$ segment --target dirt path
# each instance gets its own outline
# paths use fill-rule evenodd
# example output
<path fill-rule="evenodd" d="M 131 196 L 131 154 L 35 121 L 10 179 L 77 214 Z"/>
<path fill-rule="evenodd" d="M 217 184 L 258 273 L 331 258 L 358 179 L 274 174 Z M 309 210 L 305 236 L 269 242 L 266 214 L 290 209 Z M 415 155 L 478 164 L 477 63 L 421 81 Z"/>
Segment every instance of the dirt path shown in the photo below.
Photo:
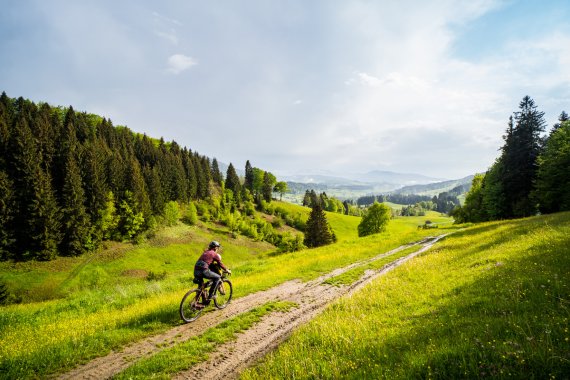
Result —
<path fill-rule="evenodd" d="M 106 356 L 98 358 L 59 377 L 61 379 L 96 379 L 109 378 L 130 366 L 134 361 L 185 341 L 204 332 L 222 321 L 228 319 L 271 301 L 280 300 L 293 301 L 300 306 L 284 313 L 271 313 L 250 329 L 239 335 L 237 340 L 220 346 L 210 355 L 208 360 L 178 374 L 177 379 L 203 379 L 236 378 L 242 370 L 253 363 L 259 358 L 279 345 L 297 327 L 308 321 L 323 310 L 325 306 L 335 299 L 359 289 L 375 278 L 395 268 L 408 260 L 425 251 L 446 235 L 436 237 L 427 238 L 418 243 L 405 245 L 383 254 L 333 271 L 307 283 L 299 281 L 289 281 L 273 288 L 243 297 L 231 302 L 231 306 L 223 310 L 214 310 L 203 315 L 195 322 L 176 327 L 162 334 L 145 339 L 126 347 L 121 352 L 113 352 Z M 338 287 L 322 283 L 328 279 L 353 269 L 418 244 L 418 251 L 394 261 L 380 269 L 366 271 L 360 279 L 351 285 Z"/>

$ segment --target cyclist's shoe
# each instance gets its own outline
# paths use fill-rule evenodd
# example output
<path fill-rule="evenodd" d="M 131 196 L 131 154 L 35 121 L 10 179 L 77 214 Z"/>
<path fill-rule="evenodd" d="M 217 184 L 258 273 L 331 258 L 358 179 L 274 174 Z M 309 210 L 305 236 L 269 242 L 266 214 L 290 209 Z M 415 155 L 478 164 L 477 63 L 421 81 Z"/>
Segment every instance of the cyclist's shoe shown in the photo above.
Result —
<path fill-rule="evenodd" d="M 225 295 L 226 293 L 225 294 L 225 290 L 222 284 L 218 289 L 218 292 L 219 290 L 220 294 Z"/>
<path fill-rule="evenodd" d="M 205 305 L 200 303 L 196 303 L 194 306 L 195 309 L 204 309 L 205 307 Z"/>

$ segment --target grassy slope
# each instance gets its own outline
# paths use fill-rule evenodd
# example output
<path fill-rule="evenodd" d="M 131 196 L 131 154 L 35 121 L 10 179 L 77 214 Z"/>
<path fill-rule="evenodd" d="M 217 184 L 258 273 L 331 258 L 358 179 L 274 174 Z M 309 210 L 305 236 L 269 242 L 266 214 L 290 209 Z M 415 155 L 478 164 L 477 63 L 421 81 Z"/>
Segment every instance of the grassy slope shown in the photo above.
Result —
<path fill-rule="evenodd" d="M 570 308 L 570 212 L 546 216 L 478 225 L 450 236 L 439 246 L 374 282 L 358 294 L 335 303 L 316 319 L 295 333 L 291 339 L 261 364 L 243 375 L 244 379 L 261 378 L 476 378 L 482 377 L 547 378 L 566 378 L 570 372 L 570 335 L 569 328 Z"/>
<path fill-rule="evenodd" d="M 197 256 L 208 241 L 214 238 L 221 241 L 224 247 L 223 256 L 232 269 L 236 297 L 269 288 L 285 281 L 297 278 L 307 281 L 333 269 L 386 251 L 400 245 L 436 233 L 415 228 L 427 218 L 437 222 L 450 222 L 449 218 L 431 216 L 412 218 L 402 218 L 392 221 L 387 232 L 376 236 L 359 239 L 355 231 L 360 218 L 329 213 L 329 219 L 339 238 L 339 243 L 318 249 L 275 256 L 267 254 L 273 249 L 270 245 L 241 238 L 232 239 L 223 227 L 211 225 L 210 229 L 182 226 L 162 231 L 154 240 L 155 245 L 145 245 L 132 248 L 118 246 L 93 258 L 59 259 L 50 263 L 1 264 L 0 273 L 11 282 L 11 286 L 29 286 L 28 281 L 37 278 L 39 286 L 33 291 L 50 293 L 55 288 L 67 294 L 65 298 L 4 307 L 0 311 L 0 376 L 28 378 L 60 371 L 138 339 L 169 328 L 179 323 L 178 304 L 183 294 L 191 285 L 191 269 Z M 151 282 L 132 275 L 150 271 L 168 273 L 165 280 Z M 308 215 L 309 209 L 299 206 L 285 205 Z"/>

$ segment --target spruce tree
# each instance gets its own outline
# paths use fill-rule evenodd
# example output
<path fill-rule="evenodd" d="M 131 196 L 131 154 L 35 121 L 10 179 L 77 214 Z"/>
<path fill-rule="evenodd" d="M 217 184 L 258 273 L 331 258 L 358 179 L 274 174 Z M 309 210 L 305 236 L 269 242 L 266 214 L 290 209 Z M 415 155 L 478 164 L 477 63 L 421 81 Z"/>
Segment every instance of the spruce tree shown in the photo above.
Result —
<path fill-rule="evenodd" d="M 311 207 L 311 195 L 309 190 L 307 189 L 304 196 L 302 204 L 304 206 Z"/>
<path fill-rule="evenodd" d="M 304 243 L 307 247 L 312 248 L 330 244 L 333 242 L 333 237 L 332 230 L 327 221 L 325 213 L 319 204 L 315 204 L 307 221 L 305 233 Z"/>
<path fill-rule="evenodd" d="M 57 254 L 57 246 L 61 239 L 60 228 L 60 216 L 49 174 L 41 169 L 41 158 L 27 121 L 25 111 L 19 114 L 10 142 L 10 151 L 8 155 L 10 163 L 9 177 L 13 178 L 14 200 L 15 201 L 13 227 L 15 242 L 14 251 L 16 259 L 28 259 L 36 257 L 40 259 L 48 260 L 54 258 Z"/>
<path fill-rule="evenodd" d="M 187 195 L 189 200 L 195 200 L 197 197 L 197 191 L 198 185 L 196 172 L 192 158 L 192 154 L 189 150 L 185 149 L 183 152 L 183 158 L 182 160 L 185 172 L 186 178 L 186 182 L 187 188 L 186 186 Z"/>
<path fill-rule="evenodd" d="M 238 176 L 234 167 L 232 163 L 230 163 L 227 170 L 225 184 L 225 188 L 231 190 L 233 193 L 234 197 L 238 196 L 240 191 L 241 191 L 241 184 Z"/>
<path fill-rule="evenodd" d="M 82 180 L 76 160 L 73 154 L 70 154 L 65 166 L 66 172 L 64 185 L 62 191 L 62 198 L 61 207 L 63 214 L 63 239 L 60 246 L 62 254 L 70 256 L 78 256 L 93 248 L 92 244 L 90 227 L 91 227 L 90 219 L 86 211 L 85 204 L 85 194 L 82 185 Z"/>
<path fill-rule="evenodd" d="M 160 178 L 158 167 L 151 168 L 148 164 L 143 169 L 143 174 L 148 191 L 152 212 L 155 215 L 161 215 L 164 209 L 165 199 Z"/>
<path fill-rule="evenodd" d="M 219 168 L 218 162 L 216 158 L 213 158 L 212 163 L 211 173 L 212 179 L 217 185 L 222 186 L 223 176 Z"/>
<path fill-rule="evenodd" d="M 570 121 L 562 121 L 560 126 L 552 132 L 547 141 L 544 152 L 539 159 L 539 166 L 534 197 L 539 202 L 539 208 L 542 213 L 549 213 L 570 210 Z"/>
<path fill-rule="evenodd" d="M 193 162 L 196 174 L 197 182 L 197 199 L 206 199 L 209 194 L 209 165 L 206 172 L 204 168 L 203 162 L 201 157 L 195 152 L 193 155 Z"/>
<path fill-rule="evenodd" d="M 15 206 L 13 184 L 5 171 L 0 170 L 0 260 L 5 260 L 11 257 L 12 247 L 15 240 L 13 227 L 14 211 Z"/>
<path fill-rule="evenodd" d="M 263 199 L 267 202 L 271 202 L 272 198 L 273 185 L 271 177 L 269 172 L 266 171 L 264 174 L 262 191 Z"/>
<path fill-rule="evenodd" d="M 530 196 L 532 192 L 538 166 L 537 160 L 542 148 L 542 142 L 540 134 L 545 130 L 544 112 L 538 111 L 534 102 L 529 96 L 525 96 L 519 105 L 520 111 L 515 112 L 515 125 L 512 130 L 507 132 L 506 142 L 503 148 L 504 170 L 502 182 L 507 204 L 507 217 L 522 217 L 531 215 L 536 212 L 536 206 Z"/>
<path fill-rule="evenodd" d="M 128 178 L 126 190 L 130 191 L 137 207 L 134 211 L 142 213 L 146 221 L 152 215 L 151 204 L 146 188 L 146 186 L 138 160 L 136 158 L 132 157 L 130 161 L 129 169 L 127 178 Z"/>
<path fill-rule="evenodd" d="M 254 172 L 249 160 L 246 161 L 245 170 L 245 179 L 244 186 L 252 195 L 254 192 Z"/>
<path fill-rule="evenodd" d="M 60 141 L 59 161 L 63 163 L 63 181 L 60 199 L 60 206 L 62 211 L 63 223 L 63 237 L 60 247 L 63 255 L 74 256 L 80 255 L 93 248 L 93 243 L 91 233 L 91 222 L 86 209 L 86 200 L 79 165 L 77 158 L 79 154 L 78 150 L 82 149 L 77 140 L 74 124 L 75 117 L 71 107 L 66 116 L 62 135 Z"/>
<path fill-rule="evenodd" d="M 100 210 L 104 209 L 106 204 L 106 196 L 109 190 L 106 179 L 104 152 L 106 151 L 106 144 L 98 138 L 93 141 L 88 142 L 85 148 L 81 165 L 83 175 L 86 203 L 87 211 L 90 216 L 92 225 L 98 225 L 99 214 Z"/>

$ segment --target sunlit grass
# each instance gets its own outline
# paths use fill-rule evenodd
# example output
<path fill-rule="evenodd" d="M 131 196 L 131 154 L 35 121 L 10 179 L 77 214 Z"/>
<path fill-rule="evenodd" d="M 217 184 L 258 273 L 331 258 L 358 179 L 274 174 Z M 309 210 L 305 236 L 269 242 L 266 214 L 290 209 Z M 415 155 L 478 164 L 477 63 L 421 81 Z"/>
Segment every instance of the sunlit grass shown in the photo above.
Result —
<path fill-rule="evenodd" d="M 565 378 L 570 372 L 570 212 L 520 220 L 482 224 L 451 235 L 431 250 L 373 282 L 357 294 L 334 303 L 316 319 L 300 329 L 283 345 L 259 365 L 243 374 L 243 379 L 294 378 L 370 378 L 475 378 L 486 377 L 507 378 Z"/>
<path fill-rule="evenodd" d="M 0 267 L 1 272 L 8 275 L 14 284 L 24 286 L 27 280 L 37 275 L 46 280 L 55 279 L 63 298 L 42 302 L 8 306 L 0 309 L 0 374 L 9 378 L 31 378 L 65 370 L 94 357 L 103 355 L 128 343 L 170 328 L 179 323 L 178 304 L 187 289 L 194 286 L 191 282 L 194 262 L 209 240 L 216 239 L 222 241 L 224 261 L 233 269 L 234 296 L 238 297 L 269 288 L 292 279 L 310 280 L 339 267 L 380 254 L 396 247 L 442 231 L 416 229 L 429 217 L 398 218 L 391 221 L 386 232 L 364 238 L 357 238 L 356 227 L 360 219 L 337 214 L 330 217 L 330 222 L 341 238 L 339 243 L 315 249 L 272 256 L 266 255 L 273 250 L 267 243 L 250 241 L 242 237 L 235 239 L 222 227 L 213 225 L 209 228 L 178 226 L 177 231 L 167 230 L 157 238 L 159 245 L 148 244 L 133 248 L 103 253 L 96 257 L 62 261 L 65 265 L 58 267 L 52 263 L 26 263 L 23 268 Z M 166 274 L 166 279 L 159 281 L 145 281 L 144 274 L 151 271 Z M 430 220 L 450 221 L 452 219 L 431 215 Z"/>

